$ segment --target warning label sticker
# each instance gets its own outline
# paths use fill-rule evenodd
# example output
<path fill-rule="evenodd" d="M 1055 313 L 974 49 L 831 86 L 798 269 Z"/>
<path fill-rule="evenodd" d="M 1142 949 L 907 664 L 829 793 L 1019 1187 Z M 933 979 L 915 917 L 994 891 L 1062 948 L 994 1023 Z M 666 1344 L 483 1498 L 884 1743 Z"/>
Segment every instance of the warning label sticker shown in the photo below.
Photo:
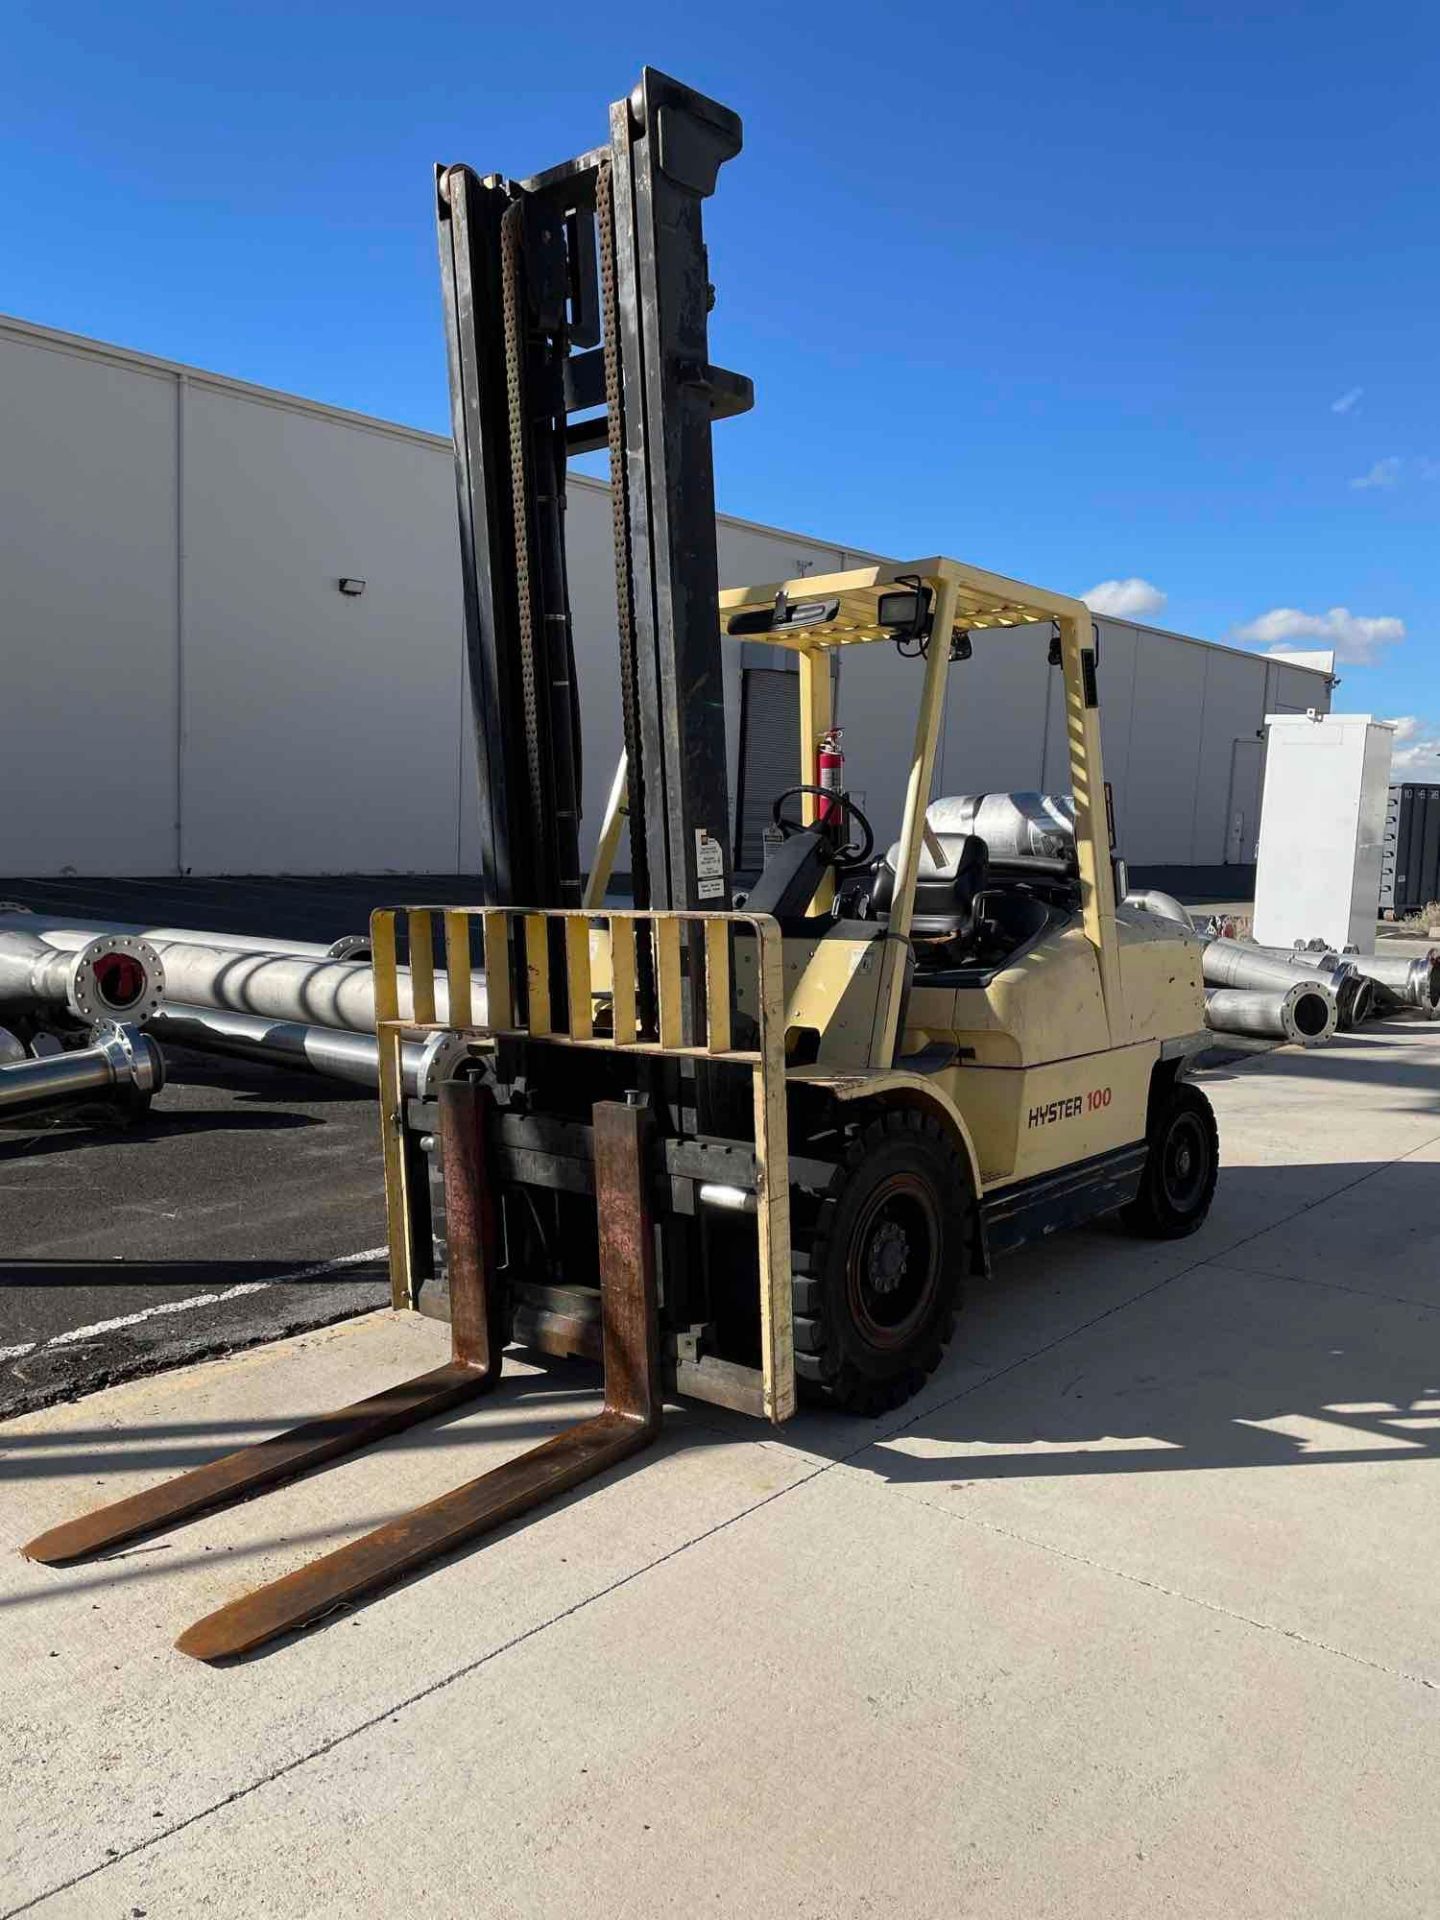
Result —
<path fill-rule="evenodd" d="M 699 881 L 718 880 L 721 885 L 709 893 L 702 887 L 700 891 L 703 897 L 710 897 L 714 891 L 723 891 L 724 869 L 724 855 L 721 843 L 704 829 L 700 828 L 695 831 L 696 845 L 696 873 Z"/>

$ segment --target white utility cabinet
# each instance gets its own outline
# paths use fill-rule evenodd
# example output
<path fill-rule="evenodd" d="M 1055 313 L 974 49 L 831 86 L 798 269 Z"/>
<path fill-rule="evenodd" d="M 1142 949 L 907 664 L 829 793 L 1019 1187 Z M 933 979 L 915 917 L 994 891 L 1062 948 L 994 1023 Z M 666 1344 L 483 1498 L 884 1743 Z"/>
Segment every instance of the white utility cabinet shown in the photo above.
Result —
<path fill-rule="evenodd" d="M 1319 938 L 1338 951 L 1348 946 L 1372 951 L 1378 914 L 1387 801 L 1394 735 L 1394 724 L 1362 714 L 1269 715 L 1256 881 L 1254 936 L 1263 945 L 1286 946 Z"/>

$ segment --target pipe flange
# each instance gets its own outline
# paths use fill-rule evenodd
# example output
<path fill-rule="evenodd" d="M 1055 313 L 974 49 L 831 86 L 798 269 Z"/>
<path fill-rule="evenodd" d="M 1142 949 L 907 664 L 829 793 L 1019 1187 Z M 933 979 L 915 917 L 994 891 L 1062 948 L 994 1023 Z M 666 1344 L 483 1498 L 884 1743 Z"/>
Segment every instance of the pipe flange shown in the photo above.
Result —
<path fill-rule="evenodd" d="M 90 1043 L 104 1054 L 111 1068 L 116 1087 L 122 1094 L 128 1092 L 142 1105 L 148 1105 L 150 1100 L 166 1083 L 163 1057 L 157 1044 L 134 1024 L 103 1020 L 89 1035 Z"/>
<path fill-rule="evenodd" d="M 18 1036 L 6 1028 L 0 1027 L 0 1066 L 22 1063 L 29 1057 L 25 1046 Z"/>
<path fill-rule="evenodd" d="M 460 1034 L 442 1030 L 431 1034 L 423 1043 L 416 1071 L 416 1097 L 422 1099 L 432 1097 L 443 1082 L 460 1077 L 467 1061 L 480 1058 L 472 1050 L 470 1043 Z"/>
<path fill-rule="evenodd" d="M 334 960 L 370 963 L 373 959 L 373 948 L 372 937 L 369 933 L 357 934 L 343 936 L 332 943 L 328 949 L 328 957 Z"/>
<path fill-rule="evenodd" d="M 146 1024 L 159 1006 L 164 990 L 164 969 L 157 950 L 147 941 L 136 936 L 116 934 L 97 937 L 75 954 L 66 995 L 72 1016 L 88 1025 L 121 1024 L 136 1027 Z"/>
<path fill-rule="evenodd" d="M 1427 1013 L 1433 1009 L 1440 998 L 1440 969 L 1429 956 L 1415 959 L 1408 970 L 1404 998 Z"/>

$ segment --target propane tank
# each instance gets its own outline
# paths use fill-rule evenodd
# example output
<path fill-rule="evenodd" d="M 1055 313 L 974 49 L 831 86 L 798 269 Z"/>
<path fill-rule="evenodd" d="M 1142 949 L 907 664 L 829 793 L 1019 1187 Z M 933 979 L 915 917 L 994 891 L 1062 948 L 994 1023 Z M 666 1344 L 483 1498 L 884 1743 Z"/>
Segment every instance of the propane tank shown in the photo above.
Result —
<path fill-rule="evenodd" d="M 827 793 L 839 793 L 844 787 L 844 756 L 841 744 L 843 729 L 835 726 L 821 736 L 817 753 L 817 785 Z M 841 809 L 836 801 L 822 798 L 817 803 L 817 821 L 822 824 L 839 820 Z"/>
<path fill-rule="evenodd" d="M 927 820 L 936 833 L 973 833 L 985 840 L 992 858 L 1009 859 L 1037 856 L 1050 857 L 1063 856 L 1073 848 L 1075 833 L 1075 809 L 1073 795 L 1046 795 L 1031 791 L 944 797 L 933 801 L 927 810 Z"/>

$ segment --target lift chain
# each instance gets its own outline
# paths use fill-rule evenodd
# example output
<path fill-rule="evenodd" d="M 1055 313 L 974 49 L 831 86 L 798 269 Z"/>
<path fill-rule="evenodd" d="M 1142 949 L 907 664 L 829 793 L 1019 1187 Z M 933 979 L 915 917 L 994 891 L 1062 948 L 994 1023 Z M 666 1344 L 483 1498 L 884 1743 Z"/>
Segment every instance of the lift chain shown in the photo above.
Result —
<path fill-rule="evenodd" d="M 597 168 L 596 201 L 602 300 L 603 364 L 617 603 L 623 731 L 627 768 L 627 795 L 633 900 L 637 908 L 650 904 L 648 865 L 644 828 L 643 779 L 634 620 L 634 594 L 628 485 L 625 458 L 625 431 L 617 288 L 612 163 L 607 158 Z"/>
<path fill-rule="evenodd" d="M 510 439 L 510 469 L 518 609 L 518 630 L 531 822 L 544 822 L 554 799 L 545 789 L 540 733 L 540 713 L 537 695 L 537 650 L 527 478 L 524 361 L 526 343 L 523 313 L 520 258 L 524 215 L 523 202 L 517 201 L 508 207 L 501 219 L 502 297 Z"/>

